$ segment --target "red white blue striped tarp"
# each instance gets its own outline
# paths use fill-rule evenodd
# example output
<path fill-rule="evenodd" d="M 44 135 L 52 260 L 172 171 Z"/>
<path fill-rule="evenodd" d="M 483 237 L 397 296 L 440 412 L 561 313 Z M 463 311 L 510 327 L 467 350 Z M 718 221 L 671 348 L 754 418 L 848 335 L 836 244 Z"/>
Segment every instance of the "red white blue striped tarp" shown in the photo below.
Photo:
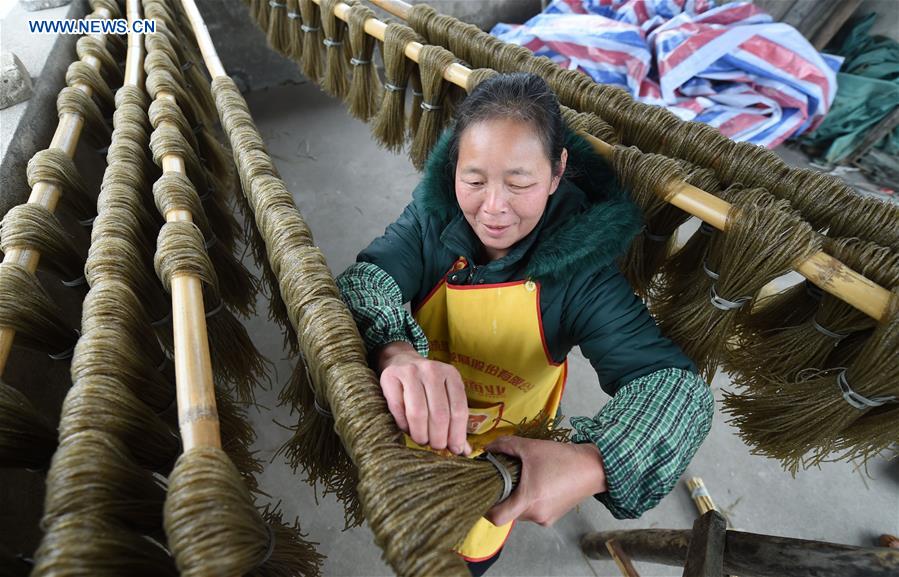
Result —
<path fill-rule="evenodd" d="M 709 123 L 734 140 L 747 141 L 772 148 L 789 138 L 815 128 L 829 111 L 837 90 L 836 74 L 843 58 L 819 53 L 793 27 L 776 21 L 749 2 L 735 2 L 716 7 L 714 0 L 555 0 L 541 13 L 522 25 L 498 24 L 491 32 L 505 41 L 526 46 L 536 54 L 549 57 L 563 67 L 582 71 L 598 82 L 620 85 L 642 102 L 665 106 L 683 119 Z"/>

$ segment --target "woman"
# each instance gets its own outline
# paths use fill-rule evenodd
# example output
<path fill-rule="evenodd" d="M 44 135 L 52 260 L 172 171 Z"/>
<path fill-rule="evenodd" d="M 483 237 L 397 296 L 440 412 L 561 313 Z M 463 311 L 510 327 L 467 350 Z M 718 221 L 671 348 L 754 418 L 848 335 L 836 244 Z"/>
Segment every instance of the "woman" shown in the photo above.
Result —
<path fill-rule="evenodd" d="M 589 495 L 594 495 L 618 518 L 634 518 L 656 505 L 673 487 L 710 429 L 713 410 L 713 396 L 678 347 L 660 335 L 657 327 L 614 263 L 642 227 L 639 211 L 618 186 L 609 167 L 585 141 L 564 127 L 556 97 L 540 76 L 510 73 L 486 80 L 459 105 L 454 123 L 431 152 L 422 182 L 400 218 L 358 255 L 357 261 L 338 278 L 338 284 L 365 341 L 390 411 L 411 445 L 473 456 L 484 450 L 514 455 L 522 460 L 521 481 L 512 495 L 479 521 L 459 550 L 478 575 L 496 558 L 515 519 L 550 525 Z M 568 352 L 577 345 L 595 368 L 600 384 L 613 399 L 594 417 L 572 417 L 573 444 L 510 437 L 511 425 L 541 413 L 556 414 L 565 382 Z M 402 306 L 411 301 L 412 315 Z"/>

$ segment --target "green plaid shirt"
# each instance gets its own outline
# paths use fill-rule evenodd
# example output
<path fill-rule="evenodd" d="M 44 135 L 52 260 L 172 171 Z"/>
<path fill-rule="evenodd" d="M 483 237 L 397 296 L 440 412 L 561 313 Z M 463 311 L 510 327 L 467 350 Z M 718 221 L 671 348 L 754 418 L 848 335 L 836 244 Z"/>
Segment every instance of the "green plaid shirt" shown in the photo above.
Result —
<path fill-rule="evenodd" d="M 696 373 L 676 368 L 665 368 L 632 380 L 618 389 L 614 396 L 594 417 L 573 417 L 569 420 L 576 431 L 571 440 L 577 443 L 591 442 L 597 445 L 603 458 L 608 490 L 596 496 L 616 518 L 636 518 L 659 503 L 673 488 L 710 430 L 714 408 L 713 396 L 707 384 Z M 389 274 L 372 263 L 355 263 L 336 279 L 342 296 L 352 313 L 369 352 L 395 341 L 409 341 L 423 357 L 429 353 L 427 336 L 404 306 L 400 288 Z"/>

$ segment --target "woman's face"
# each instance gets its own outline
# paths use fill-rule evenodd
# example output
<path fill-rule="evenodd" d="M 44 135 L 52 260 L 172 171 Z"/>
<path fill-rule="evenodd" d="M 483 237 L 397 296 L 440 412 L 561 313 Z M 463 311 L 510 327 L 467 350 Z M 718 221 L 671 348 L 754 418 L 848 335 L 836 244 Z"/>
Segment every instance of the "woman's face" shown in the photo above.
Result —
<path fill-rule="evenodd" d="M 531 123 L 509 118 L 498 118 L 477 122 L 466 128 L 459 139 L 455 179 L 455 190 L 458 203 L 467 221 L 481 241 L 490 260 L 494 260 L 506 255 L 511 247 L 534 229 L 544 212 L 549 196 L 557 190 L 567 159 L 567 151 L 563 150 L 557 173 L 553 175 L 552 166 L 541 141 Z"/>

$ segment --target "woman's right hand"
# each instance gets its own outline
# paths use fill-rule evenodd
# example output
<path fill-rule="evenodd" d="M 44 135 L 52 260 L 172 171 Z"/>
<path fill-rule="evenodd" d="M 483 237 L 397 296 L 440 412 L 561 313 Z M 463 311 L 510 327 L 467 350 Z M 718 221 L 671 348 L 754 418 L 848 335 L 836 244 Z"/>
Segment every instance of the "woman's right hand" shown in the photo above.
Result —
<path fill-rule="evenodd" d="M 389 408 L 399 428 L 408 434 L 416 444 L 439 450 L 447 449 L 456 454 L 471 454 L 471 448 L 466 439 L 468 416 L 467 398 L 460 373 L 454 366 L 422 357 L 409 342 L 399 341 L 384 346 L 378 353 L 378 365 L 380 372 L 380 384 Z"/>

